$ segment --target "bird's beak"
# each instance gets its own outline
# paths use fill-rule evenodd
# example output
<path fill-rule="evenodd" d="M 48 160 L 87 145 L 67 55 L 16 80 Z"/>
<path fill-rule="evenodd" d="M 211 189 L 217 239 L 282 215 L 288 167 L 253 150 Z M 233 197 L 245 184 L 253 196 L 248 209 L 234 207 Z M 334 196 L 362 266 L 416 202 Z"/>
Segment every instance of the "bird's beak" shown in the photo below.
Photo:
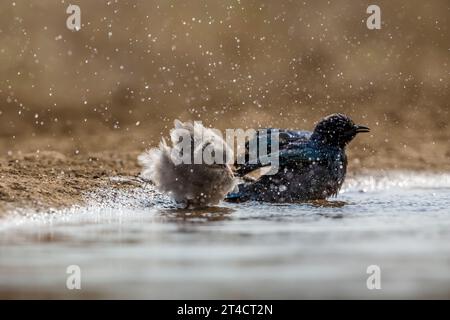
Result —
<path fill-rule="evenodd" d="M 370 132 L 370 128 L 367 127 L 362 125 L 356 125 L 355 128 L 355 132 L 358 133 L 363 133 Z"/>

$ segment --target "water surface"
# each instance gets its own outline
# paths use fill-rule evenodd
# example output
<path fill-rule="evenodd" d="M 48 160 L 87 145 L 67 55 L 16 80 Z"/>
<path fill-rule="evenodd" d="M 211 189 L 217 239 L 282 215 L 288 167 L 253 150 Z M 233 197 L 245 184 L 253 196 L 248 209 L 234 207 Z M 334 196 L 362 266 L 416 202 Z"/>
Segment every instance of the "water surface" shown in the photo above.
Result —
<path fill-rule="evenodd" d="M 450 298 L 450 174 L 423 174 L 407 172 L 387 172 L 361 175 L 348 179 L 338 197 L 329 201 L 301 204 L 222 203 L 219 207 L 196 211 L 179 209 L 166 197 L 155 192 L 150 184 L 132 190 L 120 191 L 109 189 L 92 193 L 86 206 L 42 213 L 18 212 L 0 220 L 0 297 L 21 298 L 233 298 Z M 67 290 L 66 285 L 68 265 L 79 265 L 82 273 L 82 290 Z M 368 290 L 366 285 L 368 265 L 378 265 L 381 270 L 381 290 Z"/>

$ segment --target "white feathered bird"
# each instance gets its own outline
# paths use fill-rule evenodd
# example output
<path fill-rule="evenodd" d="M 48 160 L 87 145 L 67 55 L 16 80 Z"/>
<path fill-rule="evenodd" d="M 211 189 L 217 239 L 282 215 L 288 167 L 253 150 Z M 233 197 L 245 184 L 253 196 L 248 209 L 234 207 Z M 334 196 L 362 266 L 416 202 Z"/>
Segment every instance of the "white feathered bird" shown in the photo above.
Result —
<path fill-rule="evenodd" d="M 158 148 L 154 148 L 140 155 L 138 159 L 143 168 L 141 175 L 144 179 L 151 180 L 159 191 L 169 194 L 176 201 L 190 207 L 204 207 L 218 204 L 234 188 L 236 183 L 232 170 L 226 162 L 207 164 L 203 162 L 199 164 L 194 164 L 194 160 L 197 156 L 201 160 L 205 149 L 213 154 L 226 155 L 232 155 L 232 151 L 220 135 L 213 130 L 206 128 L 200 123 L 182 122 L 175 120 L 174 127 L 170 133 L 172 146 L 169 146 L 163 138 Z M 183 155 L 180 151 L 179 142 L 187 136 L 191 144 L 191 150 L 190 155 L 191 163 L 183 163 Z M 201 142 L 195 145 L 193 137 L 202 137 Z"/>

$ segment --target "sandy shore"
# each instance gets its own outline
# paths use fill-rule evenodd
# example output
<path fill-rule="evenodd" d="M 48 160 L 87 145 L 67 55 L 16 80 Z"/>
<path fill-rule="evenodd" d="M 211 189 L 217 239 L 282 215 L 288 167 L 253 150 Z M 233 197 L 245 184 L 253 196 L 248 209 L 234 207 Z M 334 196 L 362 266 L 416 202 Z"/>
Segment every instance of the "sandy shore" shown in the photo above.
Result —
<path fill-rule="evenodd" d="M 93 153 L 77 156 L 69 156 L 53 151 L 25 154 L 21 156 L 4 158 L 0 160 L 0 174 L 2 178 L 0 184 L 0 213 L 16 208 L 24 208 L 31 207 L 38 210 L 53 207 L 63 207 L 82 202 L 83 196 L 87 191 L 114 183 L 110 181 L 109 177 L 120 175 L 137 175 L 138 171 L 135 154 L 119 154 L 111 152 Z M 116 183 L 117 188 L 124 186 Z"/>

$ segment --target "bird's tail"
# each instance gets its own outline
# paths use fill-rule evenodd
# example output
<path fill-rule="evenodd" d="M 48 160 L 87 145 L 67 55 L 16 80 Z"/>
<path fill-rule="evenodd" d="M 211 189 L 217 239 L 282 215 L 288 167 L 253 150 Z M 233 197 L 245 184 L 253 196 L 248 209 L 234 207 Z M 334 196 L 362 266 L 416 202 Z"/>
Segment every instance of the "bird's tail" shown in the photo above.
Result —
<path fill-rule="evenodd" d="M 141 176 L 146 179 L 151 180 L 160 191 L 169 194 L 178 202 L 193 206 L 205 206 L 214 205 L 225 198 L 226 194 L 234 188 L 235 180 L 232 172 L 225 160 L 227 152 L 231 154 L 231 150 L 219 134 L 213 130 L 206 128 L 200 123 L 181 122 L 175 119 L 174 126 L 170 133 L 172 145 L 170 147 L 163 138 L 158 148 L 154 148 L 140 155 L 138 159 L 143 168 Z M 205 155 L 210 155 L 209 159 L 205 159 Z M 213 157 L 215 161 L 211 161 Z"/>

